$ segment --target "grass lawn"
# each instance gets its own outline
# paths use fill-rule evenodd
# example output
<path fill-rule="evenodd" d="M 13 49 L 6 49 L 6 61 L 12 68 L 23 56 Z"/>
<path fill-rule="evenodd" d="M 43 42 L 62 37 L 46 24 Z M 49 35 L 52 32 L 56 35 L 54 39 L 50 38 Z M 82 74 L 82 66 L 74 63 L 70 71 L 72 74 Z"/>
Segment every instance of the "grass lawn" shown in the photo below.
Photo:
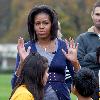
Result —
<path fill-rule="evenodd" d="M 9 74 L 0 74 L 0 100 L 8 100 L 9 97 L 11 92 L 11 84 L 10 86 L 11 75 Z"/>
<path fill-rule="evenodd" d="M 71 100 L 77 100 L 76 96 L 72 94 L 71 95 Z"/>
<path fill-rule="evenodd" d="M 11 81 L 10 83 L 11 79 L 11 74 L 0 74 L 0 100 L 8 100 L 11 93 Z M 72 93 L 71 96 L 71 100 L 76 100 L 76 98 Z"/>

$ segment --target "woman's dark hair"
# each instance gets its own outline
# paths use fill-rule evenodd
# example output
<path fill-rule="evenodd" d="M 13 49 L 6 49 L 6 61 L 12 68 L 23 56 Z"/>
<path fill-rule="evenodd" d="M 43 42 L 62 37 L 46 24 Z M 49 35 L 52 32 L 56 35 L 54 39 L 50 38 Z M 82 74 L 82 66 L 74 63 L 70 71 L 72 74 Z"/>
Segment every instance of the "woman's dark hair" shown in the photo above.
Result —
<path fill-rule="evenodd" d="M 17 88 L 21 85 L 25 85 L 29 92 L 34 96 L 34 100 L 43 100 L 43 93 L 44 93 L 43 89 L 44 85 L 43 81 L 43 77 L 47 68 L 48 68 L 48 60 L 44 57 L 37 53 L 32 53 L 24 60 L 23 64 L 23 68 L 21 74 L 16 83 L 16 85 L 11 95 L 12 96 Z"/>
<path fill-rule="evenodd" d="M 79 94 L 84 97 L 88 97 L 92 96 L 95 91 L 95 90 L 97 87 L 97 80 L 95 75 L 93 71 L 87 68 L 82 68 L 74 75 L 73 82 L 73 87 L 74 85 L 76 89 Z"/>
<path fill-rule="evenodd" d="M 29 14 L 28 19 L 28 31 L 30 36 L 30 40 L 33 41 L 37 41 L 38 40 L 37 37 L 36 33 L 34 29 L 34 20 L 36 15 L 40 13 L 45 13 L 49 15 L 51 23 L 51 33 L 50 31 L 51 35 L 51 40 L 55 39 L 57 37 L 58 25 L 58 19 L 57 14 L 54 9 L 53 9 L 50 7 L 46 5 L 39 5 L 41 6 L 37 6 L 33 7 L 33 8 Z"/>

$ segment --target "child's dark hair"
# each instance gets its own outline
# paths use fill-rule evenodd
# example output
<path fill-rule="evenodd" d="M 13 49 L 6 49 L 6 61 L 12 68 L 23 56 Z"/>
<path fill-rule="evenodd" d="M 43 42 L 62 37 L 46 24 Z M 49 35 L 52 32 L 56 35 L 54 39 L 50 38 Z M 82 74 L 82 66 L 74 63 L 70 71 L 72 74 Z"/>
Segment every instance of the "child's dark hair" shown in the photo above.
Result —
<path fill-rule="evenodd" d="M 97 86 L 97 80 L 95 75 L 93 71 L 87 68 L 83 68 L 81 69 L 74 75 L 73 82 L 73 87 L 74 85 L 76 89 L 79 94 L 84 97 L 91 97 L 94 93 L 95 90 Z"/>
<path fill-rule="evenodd" d="M 23 68 L 21 74 L 16 83 L 16 85 L 11 95 L 12 96 L 17 88 L 21 85 L 25 85 L 29 92 L 34 96 L 34 100 L 43 100 L 43 91 L 44 93 L 43 89 L 44 85 L 43 81 L 43 77 L 45 72 L 48 67 L 48 60 L 44 57 L 37 53 L 32 53 L 24 60 L 23 64 Z"/>
<path fill-rule="evenodd" d="M 33 7 L 33 8 L 29 14 L 28 19 L 28 31 L 30 36 L 30 40 L 33 41 L 37 41 L 37 39 L 38 41 L 37 36 L 34 29 L 34 20 L 36 15 L 40 13 L 45 13 L 49 15 L 51 23 L 51 33 L 50 31 L 51 35 L 51 40 L 55 39 L 57 37 L 58 27 L 58 19 L 57 14 L 54 9 L 53 9 L 50 7 L 46 5 L 41 5 L 37 6 Z"/>

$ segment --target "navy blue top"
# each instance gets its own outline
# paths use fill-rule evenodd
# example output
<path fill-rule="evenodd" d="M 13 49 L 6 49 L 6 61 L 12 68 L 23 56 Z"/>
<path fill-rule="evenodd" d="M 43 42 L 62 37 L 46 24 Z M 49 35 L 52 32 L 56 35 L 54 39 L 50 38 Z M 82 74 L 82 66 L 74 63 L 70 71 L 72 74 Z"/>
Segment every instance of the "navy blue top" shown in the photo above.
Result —
<path fill-rule="evenodd" d="M 59 99 L 60 100 L 70 100 L 70 95 L 68 90 L 68 86 L 72 85 L 71 84 L 72 78 L 74 73 L 73 68 L 73 66 L 69 60 L 67 60 L 62 51 L 63 48 L 66 52 L 67 50 L 66 44 L 63 40 L 59 40 L 58 38 L 57 42 L 58 40 L 58 46 L 57 51 L 56 51 L 54 56 L 49 66 L 49 76 L 47 84 L 45 88 L 46 88 L 47 90 L 48 86 L 52 86 L 52 87 L 55 91 L 56 92 Z M 35 43 L 29 41 L 29 43 L 28 41 L 25 45 L 26 50 L 30 45 L 31 47 L 31 52 L 37 52 L 36 46 Z M 12 83 L 12 87 L 13 89 L 17 78 L 15 74 L 14 75 L 11 82 Z M 19 64 L 20 58 L 18 54 L 17 56 L 16 63 L 16 67 L 15 72 Z"/>

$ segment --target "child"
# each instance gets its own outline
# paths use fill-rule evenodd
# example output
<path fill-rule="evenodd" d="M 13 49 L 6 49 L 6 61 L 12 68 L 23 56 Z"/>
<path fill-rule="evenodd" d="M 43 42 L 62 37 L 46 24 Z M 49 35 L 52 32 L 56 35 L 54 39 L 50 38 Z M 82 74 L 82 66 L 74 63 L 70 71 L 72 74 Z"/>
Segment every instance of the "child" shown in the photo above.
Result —
<path fill-rule="evenodd" d="M 28 55 L 23 62 L 23 68 L 19 77 L 17 81 L 16 80 L 16 85 L 12 92 L 10 99 L 11 100 L 43 100 L 43 89 L 47 81 L 48 77 L 48 60 L 44 57 L 37 53 L 32 53 Z"/>
<path fill-rule="evenodd" d="M 97 85 L 97 82 L 96 77 L 93 71 L 87 68 L 83 68 L 79 70 L 74 76 L 72 86 L 72 92 L 77 96 L 78 100 L 94 100 L 90 97 L 93 95 Z"/>

